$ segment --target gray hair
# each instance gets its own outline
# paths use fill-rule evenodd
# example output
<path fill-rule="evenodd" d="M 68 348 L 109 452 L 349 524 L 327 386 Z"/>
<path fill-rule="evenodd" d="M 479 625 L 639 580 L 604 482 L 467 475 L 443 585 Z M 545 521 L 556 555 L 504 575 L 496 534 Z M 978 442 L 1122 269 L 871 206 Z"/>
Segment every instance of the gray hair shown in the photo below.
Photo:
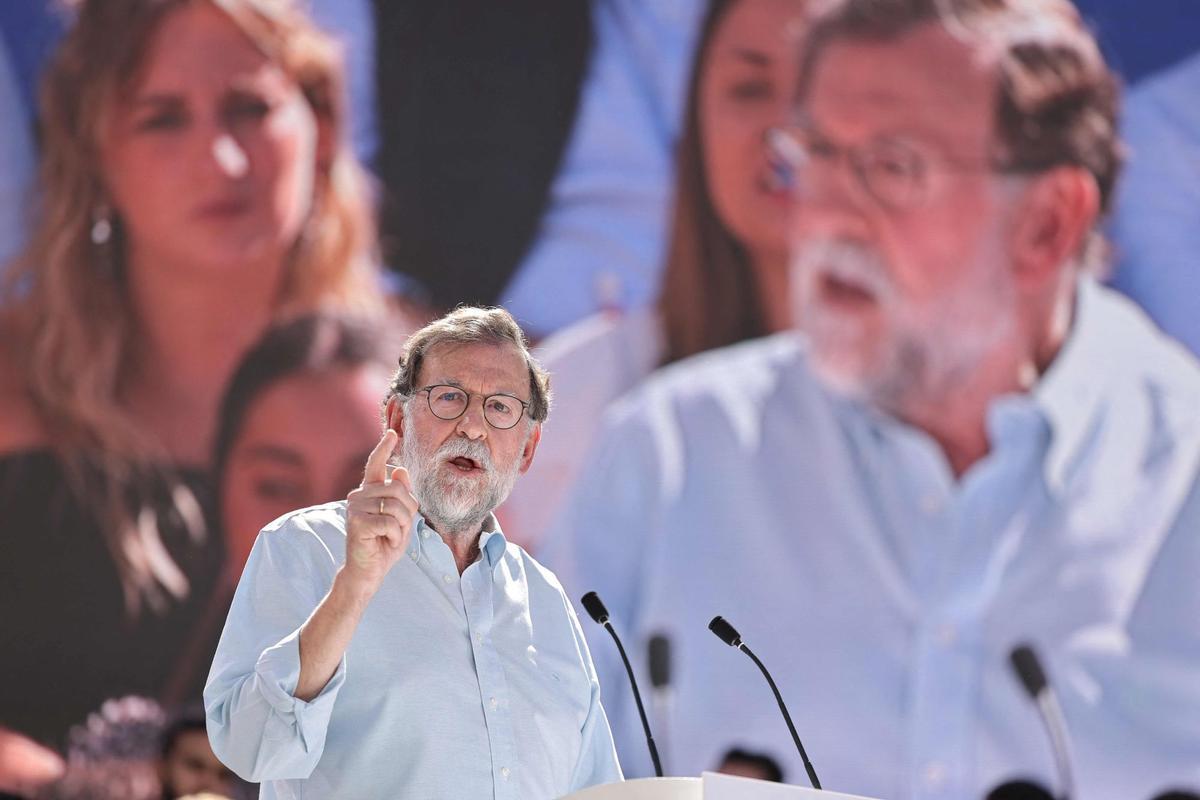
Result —
<path fill-rule="evenodd" d="M 510 313 L 501 308 L 462 306 L 416 331 L 407 339 L 399 360 L 399 366 L 391 381 L 385 402 L 397 396 L 409 399 L 418 388 L 415 383 L 425 356 L 433 346 L 444 343 L 463 344 L 514 344 L 523 356 L 528 369 L 530 397 L 528 409 L 529 417 L 535 422 L 542 422 L 548 417 L 551 400 L 549 375 L 530 352 L 526 336 Z"/>
<path fill-rule="evenodd" d="M 1098 186 L 1101 216 L 1109 212 L 1115 187 L 1125 156 L 1118 132 L 1120 85 L 1117 76 L 1107 67 L 1095 38 L 1070 0 L 824 0 L 814 14 L 801 70 L 801 100 L 821 53 L 831 42 L 841 40 L 885 40 L 897 38 L 924 23 L 939 22 L 958 37 L 972 39 L 977 47 L 992 47 L 997 54 L 996 134 L 1004 167 L 1013 172 L 1037 173 L 1061 165 L 1075 165 L 1090 173 Z M 1084 243 L 1081 263 L 1096 267 L 1108 250 L 1102 234 L 1096 227 Z"/>

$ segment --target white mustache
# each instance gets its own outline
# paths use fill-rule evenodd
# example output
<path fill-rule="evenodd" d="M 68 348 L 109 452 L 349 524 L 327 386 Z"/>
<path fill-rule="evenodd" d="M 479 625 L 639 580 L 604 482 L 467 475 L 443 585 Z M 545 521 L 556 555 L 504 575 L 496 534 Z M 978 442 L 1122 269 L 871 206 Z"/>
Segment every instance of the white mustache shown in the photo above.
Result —
<path fill-rule="evenodd" d="M 800 245 L 795 260 L 796 269 L 813 277 L 827 275 L 841 282 L 862 288 L 877 298 L 886 299 L 894 293 L 894 287 L 883 261 L 875 251 L 862 243 L 845 239 L 814 239 Z"/>
<path fill-rule="evenodd" d="M 489 450 L 482 442 L 459 437 L 451 439 L 438 449 L 435 456 L 438 460 L 448 460 L 459 457 L 469 458 L 479 464 L 481 468 L 490 471 L 494 467 Z"/>

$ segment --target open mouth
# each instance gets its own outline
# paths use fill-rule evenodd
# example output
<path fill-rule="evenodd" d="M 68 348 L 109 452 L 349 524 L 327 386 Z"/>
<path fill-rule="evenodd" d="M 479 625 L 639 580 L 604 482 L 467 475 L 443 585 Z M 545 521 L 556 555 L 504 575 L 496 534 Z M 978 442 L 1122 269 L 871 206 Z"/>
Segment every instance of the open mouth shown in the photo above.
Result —
<path fill-rule="evenodd" d="M 481 469 L 481 465 L 476 461 L 468 457 L 463 456 L 459 456 L 446 461 L 458 470 L 465 473 Z"/>
<path fill-rule="evenodd" d="M 824 297 L 832 303 L 849 307 L 862 307 L 875 304 L 877 300 L 875 292 L 865 285 L 826 272 L 821 279 L 821 290 Z"/>

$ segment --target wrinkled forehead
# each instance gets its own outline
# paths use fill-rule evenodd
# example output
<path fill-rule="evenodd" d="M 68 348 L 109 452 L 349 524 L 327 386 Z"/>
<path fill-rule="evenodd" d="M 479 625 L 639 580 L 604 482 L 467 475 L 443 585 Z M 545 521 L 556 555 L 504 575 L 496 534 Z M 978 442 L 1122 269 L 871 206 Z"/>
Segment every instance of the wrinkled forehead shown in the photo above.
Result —
<path fill-rule="evenodd" d="M 989 142 L 994 128 L 997 82 L 994 56 L 970 40 L 957 37 L 938 22 L 930 21 L 889 39 L 836 39 L 823 46 L 798 100 L 798 112 L 826 132 L 852 141 L 890 135 L 908 135 L 931 139 L 951 147 L 969 147 Z"/>
<path fill-rule="evenodd" d="M 478 392 L 505 392 L 528 401 L 529 387 L 529 369 L 522 351 L 512 342 L 462 342 L 444 341 L 431 345 L 424 354 L 415 383 L 416 388 L 438 383 L 447 383 Z"/>

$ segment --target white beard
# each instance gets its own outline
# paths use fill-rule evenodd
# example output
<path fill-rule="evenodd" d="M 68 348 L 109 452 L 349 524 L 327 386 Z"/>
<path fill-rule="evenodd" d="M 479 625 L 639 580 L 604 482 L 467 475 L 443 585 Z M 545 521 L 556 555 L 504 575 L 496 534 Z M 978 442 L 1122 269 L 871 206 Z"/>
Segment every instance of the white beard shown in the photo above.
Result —
<path fill-rule="evenodd" d="M 447 534 L 468 530 L 473 533 L 482 520 L 504 501 L 511 491 L 520 472 L 520 460 L 516 459 L 505 469 L 497 469 L 484 442 L 454 436 L 429 457 L 421 456 L 407 408 L 404 413 L 406 430 L 411 432 L 402 439 L 401 463 L 408 470 L 421 513 L 439 533 Z M 485 480 L 481 485 L 475 480 L 447 480 L 442 474 L 444 462 L 460 456 L 472 459 L 485 471 Z"/>
<path fill-rule="evenodd" d="M 840 239 L 815 239 L 800 246 L 793 261 L 792 302 L 797 325 L 810 337 L 813 367 L 818 376 L 835 391 L 870 402 L 883 410 L 895 411 L 916 402 L 944 401 L 974 370 L 995 345 L 1010 336 L 1016 325 L 1015 296 L 1011 286 L 987 275 L 983 263 L 966 267 L 977 273 L 919 307 L 903 298 L 878 254 L 862 243 Z M 827 306 L 820 297 L 821 280 L 828 275 L 862 289 L 874 298 L 882 328 L 873 330 L 851 313 Z"/>

